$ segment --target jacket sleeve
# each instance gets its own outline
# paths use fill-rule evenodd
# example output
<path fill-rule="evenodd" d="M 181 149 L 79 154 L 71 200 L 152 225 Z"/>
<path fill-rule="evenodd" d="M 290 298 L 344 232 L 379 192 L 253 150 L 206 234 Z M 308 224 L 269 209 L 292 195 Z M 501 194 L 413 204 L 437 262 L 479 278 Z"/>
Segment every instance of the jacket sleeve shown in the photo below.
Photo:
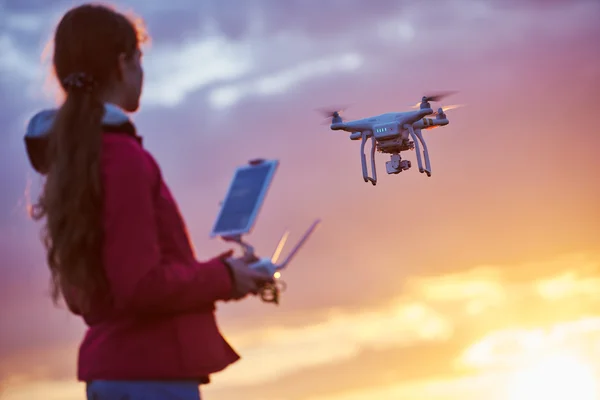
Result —
<path fill-rule="evenodd" d="M 145 314 L 187 312 L 210 306 L 217 300 L 229 300 L 232 289 L 232 284 L 228 268 L 219 257 L 203 262 L 194 262 L 187 264 L 161 262 L 154 197 L 160 182 L 160 173 L 144 150 L 136 142 L 120 139 L 118 143 L 109 144 L 103 157 L 104 223 L 104 265 L 114 305 L 119 312 Z"/>

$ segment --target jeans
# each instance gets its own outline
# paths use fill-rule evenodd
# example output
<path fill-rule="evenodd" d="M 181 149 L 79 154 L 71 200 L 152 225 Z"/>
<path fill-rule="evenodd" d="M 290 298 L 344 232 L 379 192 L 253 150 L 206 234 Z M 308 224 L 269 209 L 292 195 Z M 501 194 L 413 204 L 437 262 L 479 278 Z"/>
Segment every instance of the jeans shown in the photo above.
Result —
<path fill-rule="evenodd" d="M 87 400 L 201 400 L 199 386 L 198 382 L 184 381 L 110 381 L 99 380 L 88 382 L 86 388 L 87 396 Z"/>

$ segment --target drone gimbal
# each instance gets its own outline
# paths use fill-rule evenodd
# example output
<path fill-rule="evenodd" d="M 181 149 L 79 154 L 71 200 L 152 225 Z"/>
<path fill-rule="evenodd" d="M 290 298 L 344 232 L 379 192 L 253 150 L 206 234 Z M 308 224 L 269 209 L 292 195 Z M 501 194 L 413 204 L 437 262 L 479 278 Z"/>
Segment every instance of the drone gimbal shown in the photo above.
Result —
<path fill-rule="evenodd" d="M 417 155 L 417 161 L 420 173 L 426 173 L 428 177 L 431 177 L 431 168 L 427 145 L 422 135 L 420 125 L 424 124 L 420 120 L 413 124 L 404 124 L 403 128 L 411 137 L 414 141 L 408 141 L 401 138 L 397 138 L 378 140 L 374 134 L 368 131 L 361 132 L 361 146 L 360 150 L 363 178 L 365 182 L 370 182 L 376 186 L 377 180 L 375 157 L 375 150 L 382 152 L 391 153 L 390 161 L 386 161 L 386 172 L 389 174 L 397 174 L 412 167 L 410 160 L 402 160 L 399 152 L 416 149 Z M 369 136 L 371 139 L 371 164 L 372 178 L 368 174 L 367 164 L 365 152 L 365 146 Z M 423 154 L 425 161 L 425 167 L 423 167 L 419 142 L 423 145 Z M 417 125 L 416 129 L 413 125 Z"/>

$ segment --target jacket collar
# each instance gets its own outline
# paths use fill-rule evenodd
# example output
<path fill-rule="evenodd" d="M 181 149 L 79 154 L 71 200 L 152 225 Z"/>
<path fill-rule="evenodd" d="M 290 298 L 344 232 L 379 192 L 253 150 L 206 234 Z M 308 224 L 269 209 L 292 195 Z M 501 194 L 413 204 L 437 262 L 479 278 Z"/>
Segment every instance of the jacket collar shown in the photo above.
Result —
<path fill-rule="evenodd" d="M 141 143 L 141 138 L 137 135 L 135 127 L 133 123 L 125 112 L 120 107 L 107 102 L 104 106 L 104 113 L 102 121 L 102 125 L 104 133 L 117 133 L 126 134 L 135 137 Z M 47 109 L 39 112 L 32 117 L 28 124 L 26 132 L 26 138 L 39 138 L 47 136 L 51 129 L 58 110 L 59 109 Z"/>

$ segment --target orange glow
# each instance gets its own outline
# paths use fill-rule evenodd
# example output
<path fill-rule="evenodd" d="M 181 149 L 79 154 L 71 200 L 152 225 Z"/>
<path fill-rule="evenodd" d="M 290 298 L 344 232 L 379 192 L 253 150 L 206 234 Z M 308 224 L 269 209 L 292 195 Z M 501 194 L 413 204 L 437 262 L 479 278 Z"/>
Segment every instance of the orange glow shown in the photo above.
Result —
<path fill-rule="evenodd" d="M 593 371 L 590 365 L 574 355 L 555 355 L 542 358 L 532 365 L 518 370 L 512 378 L 509 384 L 509 391 L 507 400 L 529 400 L 533 399 L 560 400 L 571 398 L 579 400 L 597 400 L 600 395 Z"/>
<path fill-rule="evenodd" d="M 33 204 L 31 197 L 31 190 L 32 180 L 31 176 L 28 175 L 26 186 L 24 192 L 24 196 L 25 206 L 27 213 L 27 215 L 31 218 L 32 218 L 34 214 L 33 213 L 34 209 Z"/>

